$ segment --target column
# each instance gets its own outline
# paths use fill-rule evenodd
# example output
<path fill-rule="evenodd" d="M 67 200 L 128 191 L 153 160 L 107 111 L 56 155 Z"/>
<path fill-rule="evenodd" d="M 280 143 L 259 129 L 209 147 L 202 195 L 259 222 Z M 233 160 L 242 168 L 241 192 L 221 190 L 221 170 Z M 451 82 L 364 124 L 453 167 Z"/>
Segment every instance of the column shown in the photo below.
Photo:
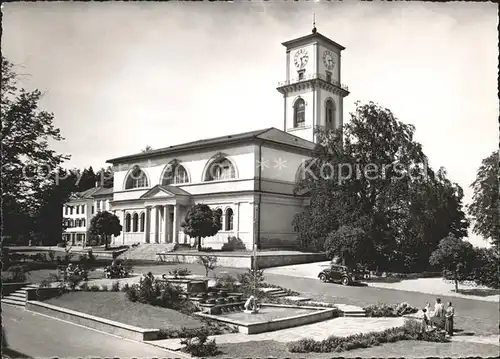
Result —
<path fill-rule="evenodd" d="M 150 225 L 151 229 L 150 234 L 150 242 L 148 243 L 153 243 L 155 242 L 156 230 L 155 226 L 156 220 L 156 207 L 153 206 L 150 210 L 150 219 L 151 217 Z"/>
<path fill-rule="evenodd" d="M 169 243 L 171 239 L 169 237 L 169 233 L 170 233 L 169 229 L 170 229 L 169 207 L 170 206 L 166 205 L 163 207 L 164 215 L 164 225 L 163 229 L 164 233 L 163 239 L 163 243 Z"/>
<path fill-rule="evenodd" d="M 146 206 L 145 219 L 145 243 L 149 243 L 150 242 L 151 222 L 150 224 L 151 218 L 151 208 L 150 206 Z"/>
<path fill-rule="evenodd" d="M 174 212 L 173 231 L 173 240 L 172 238 L 173 243 L 178 243 L 179 238 L 178 236 L 180 227 L 179 222 L 180 224 L 180 208 L 178 204 L 175 204 L 174 207 Z"/>
<path fill-rule="evenodd" d="M 122 227 L 122 231 L 121 235 L 122 237 L 122 243 L 124 246 L 125 242 L 125 228 L 126 230 L 125 221 L 125 210 L 122 210 L 120 214 L 120 220 Z"/>
<path fill-rule="evenodd" d="M 237 202 L 233 204 L 235 209 L 233 216 L 233 222 L 235 237 L 238 238 L 239 238 L 239 232 L 240 214 L 240 204 L 241 203 Z"/>
<path fill-rule="evenodd" d="M 154 212 L 155 212 L 154 232 L 154 243 L 159 243 L 159 228 L 160 230 L 159 223 L 159 216 L 160 218 L 159 206 L 155 206 L 154 208 L 155 208 Z"/>

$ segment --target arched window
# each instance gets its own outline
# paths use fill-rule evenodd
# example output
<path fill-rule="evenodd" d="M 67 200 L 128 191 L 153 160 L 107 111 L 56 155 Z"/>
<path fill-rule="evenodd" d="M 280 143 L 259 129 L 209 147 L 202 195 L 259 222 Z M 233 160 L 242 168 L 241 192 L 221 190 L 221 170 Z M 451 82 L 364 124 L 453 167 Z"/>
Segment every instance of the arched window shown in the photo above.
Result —
<path fill-rule="evenodd" d="M 222 228 L 224 228 L 223 223 L 224 218 L 222 209 L 218 208 L 217 210 L 216 208 L 216 211 L 220 219 L 221 227 Z"/>
<path fill-rule="evenodd" d="M 135 213 L 133 215 L 133 221 L 132 219 L 133 225 L 133 232 L 137 232 L 138 230 L 138 215 L 139 214 Z"/>
<path fill-rule="evenodd" d="M 163 185 L 180 184 L 189 182 L 188 174 L 185 168 L 180 164 L 173 163 L 175 164 L 169 164 L 166 169 L 163 175 L 161 183 Z"/>
<path fill-rule="evenodd" d="M 298 98 L 300 99 L 297 99 L 294 105 L 294 127 L 301 127 L 305 125 L 305 102 L 302 98 Z"/>
<path fill-rule="evenodd" d="M 131 215 L 129 214 L 127 214 L 125 220 L 125 232 L 130 232 L 131 230 Z"/>
<path fill-rule="evenodd" d="M 225 230 L 228 231 L 232 231 L 233 229 L 233 211 L 231 208 L 227 208 L 226 210 L 225 217 Z"/>
<path fill-rule="evenodd" d="M 212 163 L 207 170 L 205 176 L 205 181 L 224 180 L 236 178 L 236 172 L 234 167 L 232 163 L 228 159 L 223 157 L 223 158 L 217 160 Z"/>
<path fill-rule="evenodd" d="M 328 129 L 334 129 L 335 113 L 335 105 L 332 99 L 328 99 L 325 103 L 325 127 Z"/>
<path fill-rule="evenodd" d="M 145 213 L 143 213 L 145 212 L 141 213 L 140 220 L 140 232 L 144 232 L 145 222 Z"/>
<path fill-rule="evenodd" d="M 138 188 L 148 187 L 148 180 L 146 174 L 138 167 L 136 167 L 128 176 L 126 182 L 125 189 L 129 189 Z"/>

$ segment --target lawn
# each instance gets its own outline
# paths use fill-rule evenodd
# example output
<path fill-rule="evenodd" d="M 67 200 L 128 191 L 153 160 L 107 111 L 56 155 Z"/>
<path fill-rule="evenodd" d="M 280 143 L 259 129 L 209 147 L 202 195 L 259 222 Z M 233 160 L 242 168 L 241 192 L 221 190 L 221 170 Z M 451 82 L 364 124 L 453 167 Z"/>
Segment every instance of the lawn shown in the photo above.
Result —
<path fill-rule="evenodd" d="M 316 359 L 328 359 L 334 357 L 348 357 L 352 358 L 359 357 L 407 357 L 410 352 L 412 357 L 468 357 L 472 356 L 489 357 L 495 357 L 499 355 L 499 346 L 461 342 L 439 343 L 434 343 L 415 341 L 402 341 L 369 348 L 358 349 L 336 353 L 290 353 L 286 348 L 284 343 L 273 341 L 261 341 L 257 342 L 235 343 L 218 345 L 218 348 L 222 353 L 213 359 L 238 358 L 249 358 L 250 356 L 256 358 L 285 358 L 296 359 L 308 357 L 313 357 Z"/>
<path fill-rule="evenodd" d="M 173 329 L 183 327 L 194 328 L 199 327 L 203 324 L 198 320 L 182 313 L 169 309 L 136 302 L 132 302 L 127 299 L 125 293 L 119 292 L 71 292 L 58 297 L 49 299 L 44 302 L 58 306 L 126 324 L 132 325 L 143 328 L 160 329 Z"/>

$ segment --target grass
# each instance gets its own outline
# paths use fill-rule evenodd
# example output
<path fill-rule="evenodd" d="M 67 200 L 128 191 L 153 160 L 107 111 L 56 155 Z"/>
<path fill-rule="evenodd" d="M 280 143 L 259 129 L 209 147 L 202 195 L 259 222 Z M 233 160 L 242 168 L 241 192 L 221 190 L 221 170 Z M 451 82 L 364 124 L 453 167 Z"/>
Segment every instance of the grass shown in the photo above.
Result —
<path fill-rule="evenodd" d="M 498 346 L 463 342 L 437 343 L 432 343 L 416 341 L 401 341 L 395 343 L 385 344 L 378 346 L 369 348 L 346 351 L 339 353 L 340 356 L 353 358 L 358 357 L 406 357 L 410 352 L 412 357 L 467 357 L 471 356 L 488 357 L 494 357 L 498 356 L 499 350 Z M 259 341 L 257 342 L 234 343 L 228 344 L 217 344 L 218 348 L 222 353 L 220 355 L 213 357 L 214 359 L 237 358 L 248 358 L 251 352 L 251 357 L 258 358 L 271 358 L 269 357 L 297 359 L 311 356 L 317 359 L 328 359 L 334 357 L 336 353 L 312 353 L 308 354 L 298 353 L 290 353 L 286 348 L 286 344 L 274 341 Z"/>
<path fill-rule="evenodd" d="M 192 328 L 200 328 L 203 322 L 174 310 L 136 302 L 132 302 L 127 299 L 125 293 L 119 292 L 70 292 L 59 297 L 48 299 L 46 303 L 70 309 L 103 318 L 143 328 L 160 329 L 175 329 L 183 327 Z"/>

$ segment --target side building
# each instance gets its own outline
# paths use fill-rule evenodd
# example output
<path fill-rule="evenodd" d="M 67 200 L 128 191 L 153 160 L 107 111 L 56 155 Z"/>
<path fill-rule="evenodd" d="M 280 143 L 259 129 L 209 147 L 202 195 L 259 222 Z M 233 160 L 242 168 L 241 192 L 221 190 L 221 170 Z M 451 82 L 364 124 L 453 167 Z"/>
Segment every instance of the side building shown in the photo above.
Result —
<path fill-rule="evenodd" d="M 72 194 L 69 201 L 63 205 L 63 240 L 74 245 L 87 245 L 88 234 L 90 227 L 90 221 L 95 214 L 101 211 L 111 211 L 110 202 L 113 197 L 113 189 L 99 186 L 97 182 L 95 187 L 82 192 Z"/>

